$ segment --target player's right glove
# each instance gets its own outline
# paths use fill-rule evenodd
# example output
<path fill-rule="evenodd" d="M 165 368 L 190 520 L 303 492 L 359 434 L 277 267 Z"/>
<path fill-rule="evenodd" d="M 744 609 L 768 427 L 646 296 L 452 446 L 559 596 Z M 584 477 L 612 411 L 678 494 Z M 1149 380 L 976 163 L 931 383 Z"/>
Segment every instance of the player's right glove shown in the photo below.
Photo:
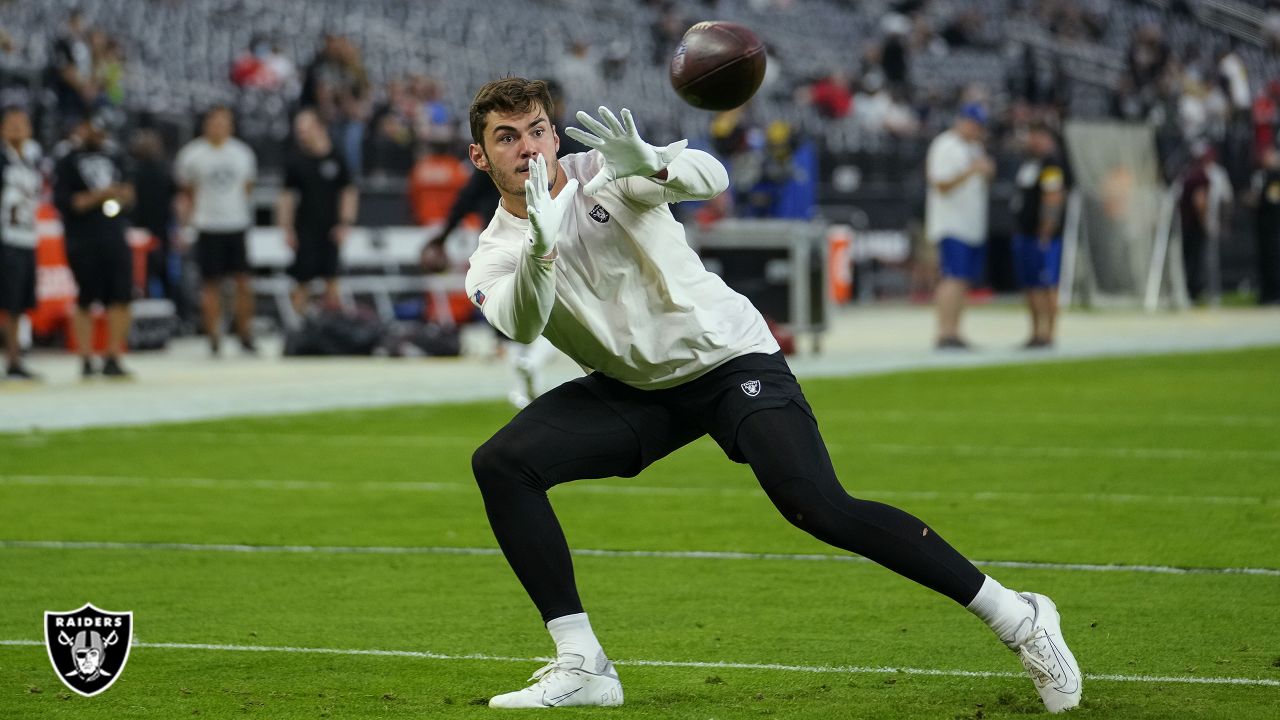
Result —
<path fill-rule="evenodd" d="M 572 127 L 566 128 L 565 132 L 572 138 L 599 151 L 604 161 L 602 169 L 584 186 L 583 191 L 587 196 L 593 196 L 608 183 L 618 179 L 634 176 L 647 177 L 658 173 L 669 165 L 687 146 L 688 140 L 681 140 L 661 148 L 650 145 L 639 137 L 631 112 L 625 108 L 621 111 L 621 122 L 607 107 L 601 106 L 599 111 L 603 124 L 584 111 L 577 112 L 576 117 L 591 133 Z"/>
<path fill-rule="evenodd" d="M 551 254 L 555 248 L 557 236 L 565 214 L 572 202 L 578 187 L 578 180 L 570 179 L 557 197 L 552 198 L 547 177 L 547 168 L 545 156 L 540 154 L 529 163 L 529 177 L 525 182 L 526 205 L 530 223 L 530 231 L 529 240 L 531 253 L 536 257 L 542 258 Z"/>

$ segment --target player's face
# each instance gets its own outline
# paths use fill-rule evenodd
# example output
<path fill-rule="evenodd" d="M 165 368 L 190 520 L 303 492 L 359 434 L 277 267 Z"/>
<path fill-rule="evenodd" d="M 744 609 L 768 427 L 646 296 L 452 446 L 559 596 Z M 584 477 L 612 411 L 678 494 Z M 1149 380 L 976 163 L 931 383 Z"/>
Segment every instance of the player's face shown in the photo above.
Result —
<path fill-rule="evenodd" d="M 532 111 L 524 113 L 502 113 L 492 110 L 486 119 L 483 145 L 474 144 L 470 146 L 470 157 L 477 168 L 488 173 L 502 193 L 512 195 L 524 195 L 524 183 L 528 177 L 529 162 L 541 154 L 548 159 L 548 182 L 554 187 L 558 179 L 559 166 L 554 160 L 557 156 L 559 140 L 554 128 L 544 109 L 537 107 Z"/>
<path fill-rule="evenodd" d="M 30 139 L 32 134 L 30 119 L 26 112 L 14 110 L 4 114 L 3 125 L 0 131 L 4 141 L 14 145 L 20 145 Z"/>
<path fill-rule="evenodd" d="M 208 139 L 215 142 L 220 142 L 227 139 L 232 134 L 232 119 L 230 113 L 222 110 L 211 113 L 206 119 L 204 127 L 205 134 Z"/>

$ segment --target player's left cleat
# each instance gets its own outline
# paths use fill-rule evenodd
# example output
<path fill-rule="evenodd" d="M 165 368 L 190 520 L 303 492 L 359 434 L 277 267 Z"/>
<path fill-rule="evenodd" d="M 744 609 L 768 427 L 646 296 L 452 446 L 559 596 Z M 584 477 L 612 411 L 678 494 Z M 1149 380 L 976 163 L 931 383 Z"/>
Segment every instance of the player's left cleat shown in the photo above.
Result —
<path fill-rule="evenodd" d="M 1020 596 L 1032 606 L 1034 613 L 1029 634 L 1014 647 L 1047 709 L 1052 713 L 1064 712 L 1079 705 L 1082 693 L 1082 678 L 1078 664 L 1062 637 L 1060 615 L 1053 601 L 1044 595 L 1021 592 Z"/>
<path fill-rule="evenodd" d="M 575 654 L 565 654 L 535 672 L 530 679 L 534 684 L 521 690 L 496 696 L 490 699 L 489 706 L 495 708 L 513 709 L 582 706 L 618 706 L 623 704 L 623 690 L 618 676 L 612 663 L 602 653 L 595 664 L 597 672 L 587 671 L 585 658 Z"/>

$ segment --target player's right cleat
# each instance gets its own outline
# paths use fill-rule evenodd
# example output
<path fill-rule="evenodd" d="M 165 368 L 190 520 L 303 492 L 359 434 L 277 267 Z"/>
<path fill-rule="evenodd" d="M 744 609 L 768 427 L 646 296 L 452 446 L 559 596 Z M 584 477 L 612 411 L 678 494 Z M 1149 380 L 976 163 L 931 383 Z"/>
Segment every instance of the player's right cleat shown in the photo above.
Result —
<path fill-rule="evenodd" d="M 623 704 L 623 689 L 613 664 L 602 653 L 595 664 L 599 672 L 592 672 L 585 669 L 586 661 L 581 655 L 569 654 L 562 655 L 534 673 L 530 680 L 535 683 L 521 690 L 496 696 L 490 699 L 489 706 L 494 708 L 513 709 L 579 706 L 619 706 Z"/>
<path fill-rule="evenodd" d="M 1032 593 L 1020 593 L 1020 597 L 1032 606 L 1034 614 L 1028 635 L 1016 645 L 1015 649 L 1049 712 L 1057 713 L 1072 709 L 1079 705 L 1082 693 L 1082 678 L 1078 664 L 1062 637 L 1060 615 L 1053 601 L 1043 595 Z"/>

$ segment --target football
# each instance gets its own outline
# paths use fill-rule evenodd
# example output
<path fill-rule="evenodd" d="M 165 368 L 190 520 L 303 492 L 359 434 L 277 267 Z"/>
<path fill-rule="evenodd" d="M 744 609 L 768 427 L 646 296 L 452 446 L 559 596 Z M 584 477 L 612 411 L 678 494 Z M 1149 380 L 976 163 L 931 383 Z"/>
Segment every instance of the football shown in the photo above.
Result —
<path fill-rule="evenodd" d="M 739 24 L 720 21 L 707 21 L 693 25 L 684 35 L 672 58 L 670 66 L 670 81 L 676 93 L 693 107 L 709 110 L 727 110 L 740 106 L 749 100 L 759 87 L 764 77 L 766 65 L 765 46 L 754 32 Z"/>

